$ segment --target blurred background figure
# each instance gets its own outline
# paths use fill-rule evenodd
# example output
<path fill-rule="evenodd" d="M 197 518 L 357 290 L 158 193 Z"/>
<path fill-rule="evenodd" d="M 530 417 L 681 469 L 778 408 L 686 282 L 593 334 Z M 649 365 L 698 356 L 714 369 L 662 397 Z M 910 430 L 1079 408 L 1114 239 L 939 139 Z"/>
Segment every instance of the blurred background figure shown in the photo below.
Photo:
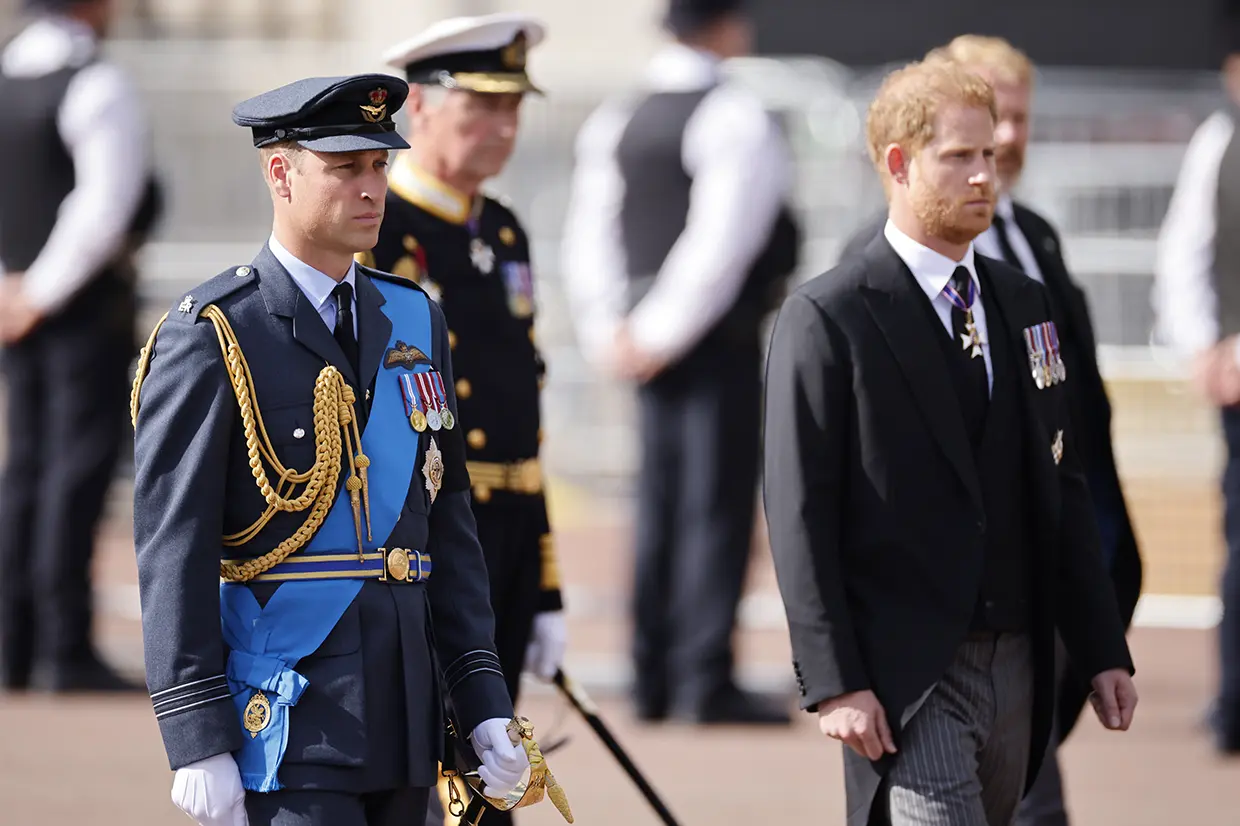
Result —
<path fill-rule="evenodd" d="M 997 205 L 991 226 L 977 237 L 974 247 L 983 255 L 1002 260 L 1045 286 L 1066 361 L 1071 420 L 1078 440 L 1106 563 L 1126 627 L 1130 623 L 1141 591 L 1141 561 L 1115 463 L 1111 431 L 1111 408 L 1099 366 L 1096 340 L 1085 293 L 1068 272 L 1058 233 L 1042 215 L 1013 197 L 1024 170 L 1032 124 L 1034 66 L 1027 56 L 1002 38 L 962 35 L 928 53 L 926 60 L 952 60 L 981 75 L 994 88 L 997 113 L 996 140 Z M 1068 819 L 1057 753 L 1059 743 L 1070 733 L 1091 690 L 1088 679 L 1071 669 L 1060 642 L 1057 646 L 1057 717 L 1037 781 L 1022 802 L 1016 819 L 1019 826 L 1066 826 Z M 846 246 L 843 257 L 857 256 L 882 229 L 884 216 L 855 233 Z"/>
<path fill-rule="evenodd" d="M 700 723 L 787 723 L 788 714 L 739 689 L 734 680 L 732 637 L 751 547 L 758 461 L 761 356 L 760 327 L 779 288 L 795 267 L 800 237 L 786 204 L 792 180 L 789 154 L 778 128 L 755 97 L 720 80 L 720 62 L 750 52 L 752 27 L 740 0 L 671 0 L 664 23 L 674 40 L 653 57 L 640 92 L 597 109 L 580 132 L 564 241 L 564 275 L 580 342 L 593 363 L 638 384 L 641 457 L 637 478 L 635 591 L 632 598 L 634 691 L 638 717 L 653 721 L 675 714 Z"/>
<path fill-rule="evenodd" d="M 111 0 L 28 0 L 29 23 L 0 51 L 0 155 L 8 161 L 0 179 L 0 332 L 7 393 L 7 452 L 0 493 L 0 681 L 7 690 L 26 689 L 34 676 L 39 688 L 59 692 L 133 689 L 97 656 L 92 641 L 92 564 L 95 532 L 125 433 L 128 365 L 134 353 L 135 274 L 132 256 L 153 225 L 158 203 L 151 171 L 147 124 L 136 89 L 118 67 L 99 58 L 99 41 L 108 31 L 113 12 Z"/>
<path fill-rule="evenodd" d="M 514 149 L 524 95 L 538 91 L 526 71 L 526 54 L 545 38 L 545 24 L 528 15 L 497 14 L 444 20 L 388 50 L 386 60 L 412 84 L 407 109 L 409 150 L 400 154 L 390 174 L 385 216 L 376 248 L 358 257 L 368 264 L 415 281 L 443 308 L 449 327 L 460 429 L 465 433 L 472 508 L 487 563 L 491 603 L 496 619 L 496 646 L 512 701 L 516 703 L 525 670 L 546 681 L 554 677 L 564 653 L 567 635 L 539 452 L 542 437 L 540 395 L 546 369 L 535 343 L 535 297 L 529 238 L 508 205 L 480 191 L 485 182 L 502 172 Z M 439 799 L 432 798 L 428 822 L 444 823 Z M 485 816 L 489 824 L 511 823 L 511 814 L 495 810 Z"/>
<path fill-rule="evenodd" d="M 1207 719 L 1219 753 L 1240 755 L 1240 143 L 1235 140 L 1237 114 L 1240 109 L 1240 3 L 1227 0 L 1220 30 L 1227 41 L 1221 79 L 1229 100 L 1198 127 L 1188 146 L 1158 240 L 1153 296 L 1158 336 L 1191 362 L 1193 383 L 1208 402 L 1221 409 L 1222 434 L 1226 444 L 1226 462 L 1222 478 L 1224 525 L 1227 553 L 1221 581 L 1222 611 L 1218 637 L 1219 673 L 1218 696 Z"/>

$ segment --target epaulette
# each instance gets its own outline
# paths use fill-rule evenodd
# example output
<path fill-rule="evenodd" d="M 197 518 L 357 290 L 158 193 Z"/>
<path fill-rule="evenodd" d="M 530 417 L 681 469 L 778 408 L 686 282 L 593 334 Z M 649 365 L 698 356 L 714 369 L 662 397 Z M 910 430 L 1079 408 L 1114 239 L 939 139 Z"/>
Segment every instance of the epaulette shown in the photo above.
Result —
<path fill-rule="evenodd" d="M 514 208 L 511 199 L 506 194 L 488 191 L 485 191 L 481 194 L 488 200 L 492 201 L 510 211 Z"/>
<path fill-rule="evenodd" d="M 505 194 L 501 193 L 483 190 L 482 195 L 485 200 L 503 209 L 515 217 L 515 207 L 510 197 Z"/>
<path fill-rule="evenodd" d="M 484 199 L 491 204 L 504 212 L 506 216 L 521 234 L 526 234 L 515 211 L 512 201 L 506 195 L 488 193 L 484 193 Z"/>
<path fill-rule="evenodd" d="M 397 284 L 425 293 L 425 291 L 420 285 L 408 278 L 372 268 L 358 263 L 356 267 L 358 272 L 372 279 L 376 279 Z"/>
<path fill-rule="evenodd" d="M 201 312 L 204 308 L 245 287 L 256 283 L 253 267 L 242 265 L 229 268 L 194 288 L 175 301 L 168 315 L 168 320 L 191 324 L 195 324 Z"/>

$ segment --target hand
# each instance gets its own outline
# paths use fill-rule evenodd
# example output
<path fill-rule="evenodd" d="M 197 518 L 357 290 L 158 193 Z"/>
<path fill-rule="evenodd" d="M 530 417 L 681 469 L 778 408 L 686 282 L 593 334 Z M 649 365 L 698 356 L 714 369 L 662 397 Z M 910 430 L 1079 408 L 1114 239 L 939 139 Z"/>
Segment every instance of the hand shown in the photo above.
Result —
<path fill-rule="evenodd" d="M 617 328 L 612 347 L 611 362 L 613 371 L 619 378 L 645 383 L 654 378 L 665 366 L 662 361 L 642 350 L 633 339 L 627 323 L 621 323 Z"/>
<path fill-rule="evenodd" d="M 1214 405 L 1222 407 L 1240 403 L 1240 366 L 1237 362 L 1236 336 L 1232 336 L 1203 351 L 1196 356 L 1192 365 L 1193 381 L 1199 392 Z"/>
<path fill-rule="evenodd" d="M 873 692 L 867 690 L 841 695 L 819 705 L 819 726 L 823 734 L 846 744 L 859 754 L 873 761 L 878 760 L 885 753 L 895 754 L 897 750 L 882 706 Z"/>
<path fill-rule="evenodd" d="M 531 640 L 527 648 L 524 666 L 526 670 L 546 681 L 553 679 L 562 662 L 567 640 L 567 629 L 563 611 L 550 611 L 537 614 L 534 619 Z"/>
<path fill-rule="evenodd" d="M 0 342 L 11 345 L 24 338 L 42 319 L 42 314 L 30 304 L 22 289 L 22 273 L 7 274 L 0 282 Z"/>
<path fill-rule="evenodd" d="M 1099 674 L 1091 681 L 1094 689 L 1089 698 L 1098 717 L 1104 727 L 1110 730 L 1127 731 L 1131 724 L 1138 699 L 1135 686 L 1128 672 L 1123 669 L 1112 669 Z"/>
<path fill-rule="evenodd" d="M 192 819 L 202 826 L 249 826 L 244 803 L 245 794 L 237 764 L 231 754 L 225 753 L 214 756 L 178 769 L 175 773 L 171 794 L 172 802 Z"/>
<path fill-rule="evenodd" d="M 485 784 L 483 791 L 487 797 L 502 798 L 514 789 L 521 779 L 529 764 L 524 748 L 519 744 L 513 744 L 507 732 L 508 719 L 494 718 L 482 721 L 471 734 L 475 751 L 483 764 L 477 772 Z"/>

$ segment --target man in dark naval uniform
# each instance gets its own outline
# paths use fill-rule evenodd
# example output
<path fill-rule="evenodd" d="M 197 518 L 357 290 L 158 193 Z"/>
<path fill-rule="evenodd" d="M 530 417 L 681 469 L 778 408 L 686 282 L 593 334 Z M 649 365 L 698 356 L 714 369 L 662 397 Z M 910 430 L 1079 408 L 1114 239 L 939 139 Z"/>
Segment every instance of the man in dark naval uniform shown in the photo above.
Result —
<path fill-rule="evenodd" d="M 1106 564 L 1125 626 L 1131 622 L 1141 591 L 1142 563 L 1115 462 L 1111 431 L 1111 406 L 1097 360 L 1097 347 L 1086 295 L 1067 269 L 1057 232 L 1045 218 L 1013 196 L 1022 175 L 1030 132 L 1034 68 L 1029 58 L 1002 38 L 962 35 L 927 55 L 928 59 L 952 60 L 981 75 L 994 89 L 996 104 L 996 207 L 992 223 L 975 241 L 979 252 L 1004 261 L 1045 286 L 1052 318 L 1062 339 L 1066 370 L 1073 380 L 1067 382 L 1068 408 L 1075 428 Z M 1058 689 L 1055 724 L 1038 780 L 1022 802 L 1017 819 L 1018 826 L 1065 826 L 1069 823 L 1056 748 L 1072 730 L 1091 690 L 1089 678 L 1067 661 L 1061 644 L 1057 644 Z M 885 212 L 867 224 L 849 240 L 842 258 L 860 255 L 871 241 L 882 234 L 886 219 Z"/>
<path fill-rule="evenodd" d="M 470 734 L 490 796 L 514 789 L 529 761 L 509 737 L 512 709 L 495 649 L 486 575 L 469 502 L 463 433 L 448 424 L 457 409 L 447 326 L 437 305 L 410 281 L 356 265 L 354 253 L 373 247 L 383 218 L 388 150 L 405 147 L 392 119 L 409 91 L 402 79 L 379 74 L 302 80 L 243 102 L 232 112 L 236 124 L 251 128 L 275 211 L 271 237 L 251 264 L 231 268 L 179 298 L 143 349 L 131 399 L 135 430 L 135 538 L 141 591 L 147 682 L 172 769 L 174 803 L 202 825 L 370 826 L 421 822 L 444 744 L 441 693 L 451 696 L 456 731 Z"/>
<path fill-rule="evenodd" d="M 598 366 L 638 385 L 641 456 L 637 488 L 633 658 L 637 716 L 654 722 L 674 715 L 698 723 L 788 723 L 789 714 L 736 686 L 732 639 L 752 543 L 759 452 L 762 325 L 799 255 L 799 233 L 787 204 L 794 176 L 785 140 L 760 100 L 738 84 L 726 82 L 720 64 L 750 51 L 751 24 L 739 0 L 671 0 L 664 23 L 674 38 L 651 59 L 642 88 L 596 109 L 581 130 L 564 241 L 564 272 L 581 348 Z"/>
<path fill-rule="evenodd" d="M 124 422 L 127 371 L 134 354 L 135 273 L 133 255 L 150 230 L 156 214 L 147 119 L 137 90 L 122 69 L 100 57 L 100 43 L 114 14 L 109 0 L 32 0 L 33 19 L 0 50 L 0 153 L 13 160 L 0 175 L 0 353 L 7 392 L 5 464 L 0 494 L 0 687 L 14 691 L 34 686 L 53 691 L 139 690 L 101 661 L 92 644 L 93 620 L 91 574 L 95 535 L 127 428 Z"/>
<path fill-rule="evenodd" d="M 514 147 L 523 95 L 537 91 L 526 72 L 526 51 L 544 39 L 544 25 L 525 14 L 497 14 L 444 20 L 386 52 L 386 63 L 403 71 L 412 88 L 407 109 L 410 149 L 400 154 L 390 174 L 386 214 L 376 247 L 361 259 L 421 285 L 442 308 L 448 324 L 459 412 L 456 428 L 464 438 L 474 514 L 490 577 L 491 604 L 496 617 L 496 645 L 511 699 L 516 703 L 523 670 L 547 680 L 555 676 L 566 642 L 558 569 L 554 554 L 540 463 L 540 395 L 545 369 L 534 338 L 535 301 L 528 239 L 514 213 L 504 204 L 480 191 L 485 181 L 501 172 Z M 501 823 L 507 815 L 489 813 L 488 820 Z"/>

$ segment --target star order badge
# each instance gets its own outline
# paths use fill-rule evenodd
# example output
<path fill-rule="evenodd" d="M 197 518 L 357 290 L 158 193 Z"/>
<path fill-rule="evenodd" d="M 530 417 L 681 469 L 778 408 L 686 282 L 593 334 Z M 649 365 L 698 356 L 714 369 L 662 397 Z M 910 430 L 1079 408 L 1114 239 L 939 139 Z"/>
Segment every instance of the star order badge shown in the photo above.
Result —
<path fill-rule="evenodd" d="M 484 274 L 490 274 L 494 268 L 495 258 L 495 254 L 491 247 L 481 239 L 475 238 L 471 241 L 470 250 L 470 254 L 471 262 L 475 268 Z"/>
<path fill-rule="evenodd" d="M 962 344 L 962 349 L 967 350 L 971 349 L 970 358 L 976 358 L 983 355 L 982 343 L 984 343 L 980 335 L 975 322 L 970 318 L 965 325 L 966 333 L 961 334 Z"/>
<path fill-rule="evenodd" d="M 422 470 L 425 480 L 425 485 L 433 504 L 443 483 L 444 467 L 442 454 L 438 447 L 434 438 L 432 437 L 425 455 L 425 459 Z"/>
<path fill-rule="evenodd" d="M 1051 447 L 1053 460 L 1057 466 L 1062 460 L 1064 450 L 1063 439 L 1064 431 L 1061 429 L 1056 431 Z"/>

